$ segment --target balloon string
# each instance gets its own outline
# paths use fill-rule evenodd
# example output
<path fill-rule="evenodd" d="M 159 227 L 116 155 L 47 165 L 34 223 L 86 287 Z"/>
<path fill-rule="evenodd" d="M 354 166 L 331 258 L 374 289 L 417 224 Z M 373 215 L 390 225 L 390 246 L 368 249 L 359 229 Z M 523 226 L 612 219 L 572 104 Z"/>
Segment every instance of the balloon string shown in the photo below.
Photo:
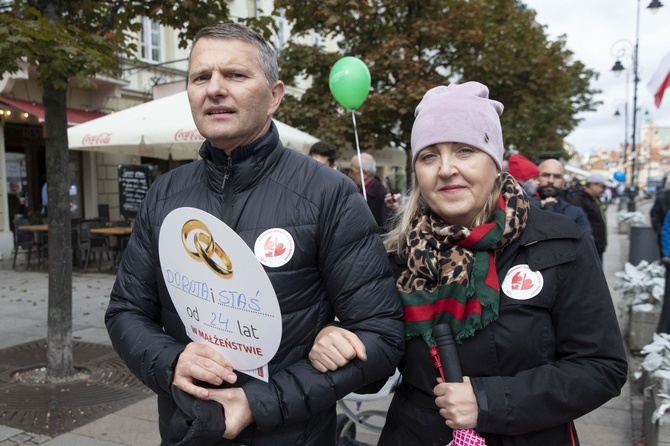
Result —
<path fill-rule="evenodd" d="M 354 130 L 355 136 L 356 147 L 359 165 L 359 170 L 361 178 L 361 186 L 363 194 L 365 201 L 367 201 L 366 189 L 365 184 L 363 170 L 361 155 L 358 136 L 357 132 L 357 128 L 355 116 L 355 110 L 351 110 Z"/>

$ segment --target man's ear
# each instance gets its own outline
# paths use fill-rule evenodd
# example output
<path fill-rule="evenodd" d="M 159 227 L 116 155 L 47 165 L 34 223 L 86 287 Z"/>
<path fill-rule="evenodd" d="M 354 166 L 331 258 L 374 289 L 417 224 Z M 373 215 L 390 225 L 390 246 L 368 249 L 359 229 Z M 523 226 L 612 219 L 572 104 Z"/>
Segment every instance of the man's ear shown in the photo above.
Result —
<path fill-rule="evenodd" d="M 269 113 L 271 115 L 275 113 L 278 108 L 285 93 L 285 87 L 282 81 L 277 81 L 271 89 L 272 101 L 271 99 Z"/>

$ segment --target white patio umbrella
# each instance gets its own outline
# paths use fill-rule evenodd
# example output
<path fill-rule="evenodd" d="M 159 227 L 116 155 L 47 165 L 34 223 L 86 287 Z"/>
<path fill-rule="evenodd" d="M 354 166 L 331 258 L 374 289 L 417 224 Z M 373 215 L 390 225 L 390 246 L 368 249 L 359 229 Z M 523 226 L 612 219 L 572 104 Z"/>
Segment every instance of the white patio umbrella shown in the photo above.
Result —
<path fill-rule="evenodd" d="M 145 103 L 68 128 L 69 149 L 75 150 L 118 153 L 166 159 L 184 160 L 197 158 L 199 149 L 204 139 L 197 130 L 193 120 L 185 91 Z M 308 149 L 318 138 L 274 119 L 279 132 L 280 138 L 286 147 L 306 153 Z"/>

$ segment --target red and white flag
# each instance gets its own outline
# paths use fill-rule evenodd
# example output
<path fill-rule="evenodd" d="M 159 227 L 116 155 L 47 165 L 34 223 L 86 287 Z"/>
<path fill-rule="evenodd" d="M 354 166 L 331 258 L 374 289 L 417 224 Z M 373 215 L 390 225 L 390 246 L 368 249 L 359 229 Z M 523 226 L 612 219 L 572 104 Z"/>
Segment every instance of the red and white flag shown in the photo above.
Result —
<path fill-rule="evenodd" d="M 659 108 L 665 91 L 670 85 L 670 51 L 665 56 L 647 84 L 649 89 L 653 95 L 656 107 Z"/>

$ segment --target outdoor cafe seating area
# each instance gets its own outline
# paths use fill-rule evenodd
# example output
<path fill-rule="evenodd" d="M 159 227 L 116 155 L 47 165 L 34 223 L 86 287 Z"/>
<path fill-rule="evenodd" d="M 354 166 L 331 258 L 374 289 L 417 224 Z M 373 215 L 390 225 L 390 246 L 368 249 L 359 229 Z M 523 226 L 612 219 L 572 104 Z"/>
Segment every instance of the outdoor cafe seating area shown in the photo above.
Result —
<path fill-rule="evenodd" d="M 132 230 L 130 220 L 111 221 L 104 215 L 94 219 L 72 219 L 71 224 L 72 256 L 73 270 L 85 273 L 94 269 L 99 272 L 114 272 L 121 260 Z M 12 226 L 14 237 L 14 249 L 12 255 L 12 269 L 48 270 L 48 218 L 38 223 L 31 222 L 26 216 L 18 215 L 13 219 Z"/>

